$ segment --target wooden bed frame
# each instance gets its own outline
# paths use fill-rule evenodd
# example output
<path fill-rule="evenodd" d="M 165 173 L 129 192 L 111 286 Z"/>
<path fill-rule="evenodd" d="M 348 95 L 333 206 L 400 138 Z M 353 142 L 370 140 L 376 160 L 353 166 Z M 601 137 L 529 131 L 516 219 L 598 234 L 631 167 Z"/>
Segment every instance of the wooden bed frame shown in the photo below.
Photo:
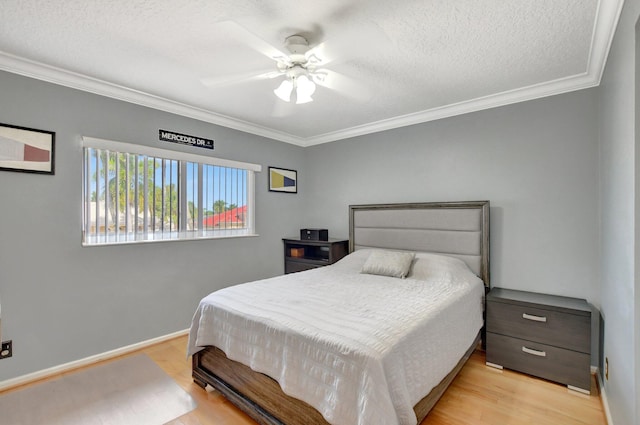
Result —
<path fill-rule="evenodd" d="M 361 247 L 373 247 L 435 252 L 462 258 L 484 282 L 489 289 L 489 201 L 472 202 L 458 202 L 362 205 L 350 206 L 350 252 Z M 318 411 L 306 403 L 285 394 L 276 381 L 266 375 L 254 371 L 244 364 L 228 359 L 220 349 L 210 346 L 192 355 L 192 374 L 194 382 L 204 388 L 208 383 L 260 425 L 329 425 Z M 419 424 L 424 419 L 462 368 L 477 346 L 484 332 L 482 330 L 455 367 L 435 388 L 413 407 Z M 429 238 L 430 242 L 424 245 L 424 238 Z M 417 221 L 424 222 L 424 226 L 415 224 Z M 409 239 L 406 247 L 402 241 Z M 359 226 L 358 220 L 365 224 Z M 411 237 L 405 238 L 409 231 Z M 469 248 L 469 239 L 473 248 Z"/>

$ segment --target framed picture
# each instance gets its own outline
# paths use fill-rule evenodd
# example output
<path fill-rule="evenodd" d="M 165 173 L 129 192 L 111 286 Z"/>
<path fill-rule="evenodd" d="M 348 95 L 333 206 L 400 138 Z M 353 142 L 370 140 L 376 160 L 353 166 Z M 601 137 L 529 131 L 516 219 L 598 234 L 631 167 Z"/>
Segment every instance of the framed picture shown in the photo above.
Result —
<path fill-rule="evenodd" d="M 297 172 L 298 171 L 273 167 L 269 167 L 269 191 L 276 192 L 297 193 Z"/>
<path fill-rule="evenodd" d="M 47 174 L 54 175 L 54 159 L 55 133 L 53 132 L 22 127 L 4 124 L 0 124 L 0 170 Z"/>

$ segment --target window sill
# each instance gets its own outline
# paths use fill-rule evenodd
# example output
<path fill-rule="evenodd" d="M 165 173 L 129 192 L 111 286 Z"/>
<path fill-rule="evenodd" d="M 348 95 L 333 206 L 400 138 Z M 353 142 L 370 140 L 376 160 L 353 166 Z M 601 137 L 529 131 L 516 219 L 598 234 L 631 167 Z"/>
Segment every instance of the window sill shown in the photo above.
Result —
<path fill-rule="evenodd" d="M 240 233 L 229 231 L 229 234 L 221 234 L 219 230 L 217 235 L 200 235 L 176 237 L 169 237 L 154 239 L 125 240 L 98 242 L 93 243 L 87 242 L 82 242 L 82 247 L 92 247 L 111 246 L 154 243 L 167 242 L 182 242 L 206 240 L 225 239 L 256 237 L 260 235 L 256 233 Z"/>

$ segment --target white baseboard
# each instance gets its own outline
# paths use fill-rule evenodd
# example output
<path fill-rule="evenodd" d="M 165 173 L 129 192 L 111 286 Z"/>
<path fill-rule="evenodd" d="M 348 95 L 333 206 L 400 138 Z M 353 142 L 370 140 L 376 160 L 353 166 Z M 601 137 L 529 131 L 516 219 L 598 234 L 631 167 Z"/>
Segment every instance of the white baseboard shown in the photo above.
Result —
<path fill-rule="evenodd" d="M 75 369 L 86 366 L 136 351 L 158 343 L 179 337 L 188 334 L 189 328 L 166 335 L 144 341 L 88 357 L 53 367 L 28 374 L 0 382 L 0 391 L 23 385 Z"/>
<path fill-rule="evenodd" d="M 606 419 L 608 425 L 614 425 L 611 415 L 605 388 L 604 384 L 599 373 L 596 373 L 596 378 L 597 378 L 600 391 L 601 400 L 603 408 L 605 413 Z"/>

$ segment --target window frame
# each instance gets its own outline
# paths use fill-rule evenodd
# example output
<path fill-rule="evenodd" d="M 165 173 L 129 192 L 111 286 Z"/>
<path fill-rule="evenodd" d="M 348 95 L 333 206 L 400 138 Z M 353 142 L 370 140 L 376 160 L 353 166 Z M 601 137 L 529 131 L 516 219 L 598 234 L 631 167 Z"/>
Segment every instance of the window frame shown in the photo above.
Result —
<path fill-rule="evenodd" d="M 113 245 L 132 244 L 211 239 L 219 239 L 257 236 L 255 214 L 255 173 L 262 171 L 262 165 L 178 151 L 84 136 L 82 136 L 82 213 L 81 242 L 83 247 L 93 247 Z M 149 157 L 173 161 L 178 161 L 178 168 L 183 171 L 186 167 L 186 162 L 197 163 L 199 170 L 204 165 L 241 169 L 247 171 L 246 184 L 246 205 L 247 209 L 246 222 L 246 229 L 239 230 L 229 229 L 207 230 L 199 226 L 198 230 L 186 231 L 178 230 L 177 237 L 148 238 L 131 240 L 97 241 L 89 241 L 86 234 L 90 221 L 87 205 L 88 200 L 91 196 L 91 190 L 88 186 L 87 165 L 87 149 L 98 149 L 110 152 L 126 153 L 132 155 L 143 155 Z M 186 187 L 186 175 L 178 173 L 178 184 L 181 190 Z M 177 201 L 185 206 L 187 202 L 186 196 L 182 196 Z M 188 218 L 179 214 L 178 220 L 181 223 Z M 205 218 L 200 215 L 200 225 Z M 199 184 L 202 184 L 202 176 L 200 175 Z M 201 212 L 203 205 L 198 205 Z M 118 166 L 116 161 L 116 171 Z"/>

